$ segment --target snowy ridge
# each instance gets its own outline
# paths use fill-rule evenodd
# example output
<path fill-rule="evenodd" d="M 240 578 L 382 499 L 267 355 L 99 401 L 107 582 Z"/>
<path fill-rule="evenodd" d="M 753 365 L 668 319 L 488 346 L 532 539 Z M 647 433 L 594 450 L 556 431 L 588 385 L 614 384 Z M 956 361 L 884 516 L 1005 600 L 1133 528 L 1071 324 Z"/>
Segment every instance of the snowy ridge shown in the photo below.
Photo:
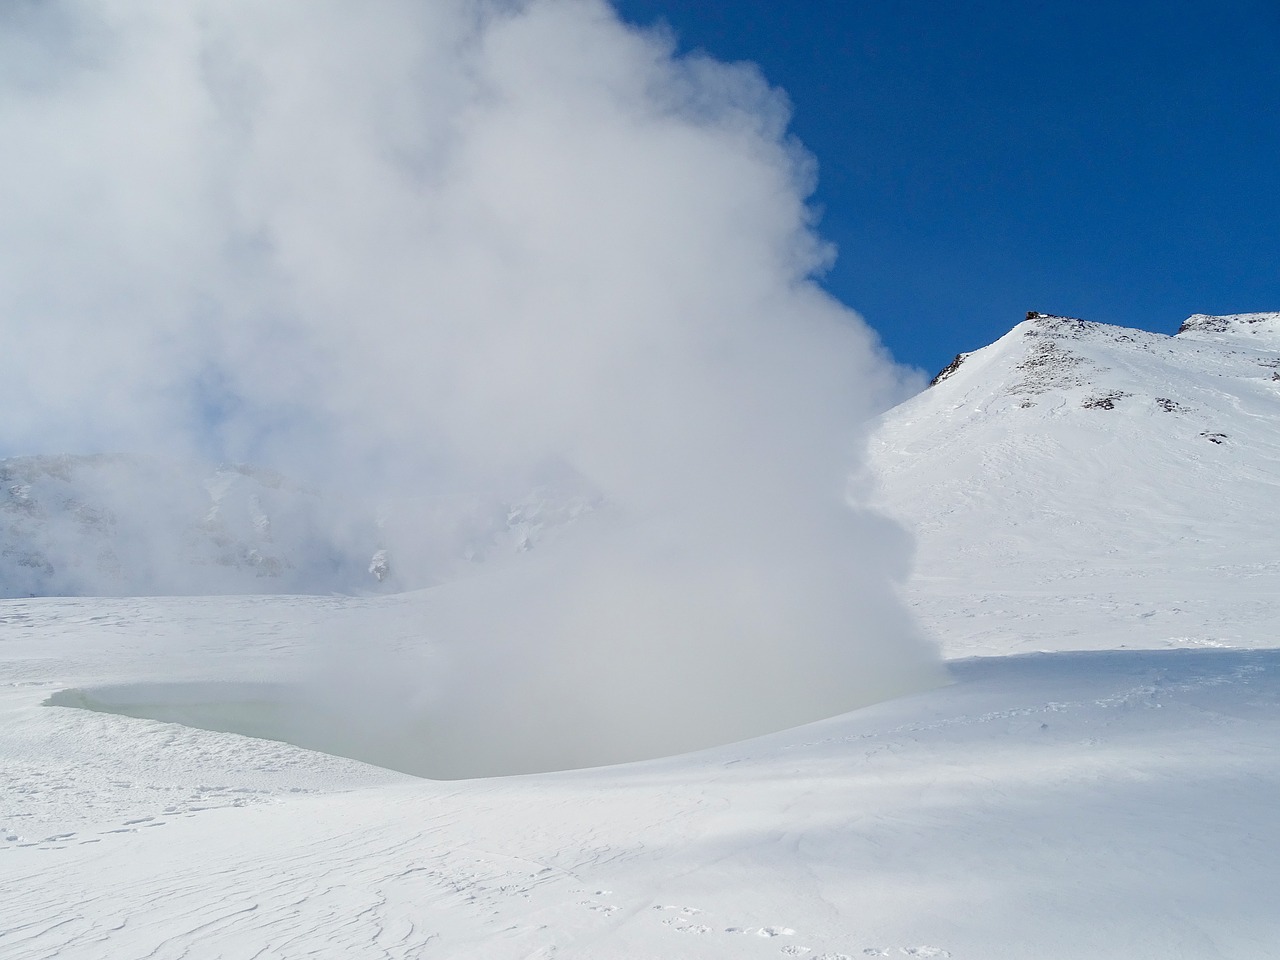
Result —
<path fill-rule="evenodd" d="M 1280 313 L 1190 318 L 1175 337 L 1035 313 L 994 344 L 960 356 L 929 389 L 886 414 L 873 444 L 881 508 L 907 522 L 918 536 L 918 563 L 913 595 L 933 615 L 960 607 L 983 621 L 981 606 L 995 595 L 1053 594 L 1055 604 L 1087 596 L 1139 633 L 1127 642 L 1166 645 L 1267 640 L 1260 634 L 1232 638 L 1192 630 L 1180 635 L 1177 620 L 1144 601 L 1145 586 L 1175 580 L 1187 609 L 1216 597 L 1238 595 L 1244 607 L 1273 594 L 1280 572 L 1273 531 L 1280 518 Z M 1037 649 L 1035 627 L 1026 622 L 1038 605 L 1022 603 L 1021 636 L 1005 638 L 1018 649 Z M 1100 624 L 1080 645 L 1108 645 L 1114 633 Z M 1018 602 L 995 603 L 1004 612 Z"/>
<path fill-rule="evenodd" d="M 1198 314 L 1189 317 L 1182 325 L 1178 332 L 1178 336 L 1208 339 L 1230 339 L 1261 338 L 1274 345 L 1280 338 L 1280 313 L 1269 312 L 1218 316 Z"/>

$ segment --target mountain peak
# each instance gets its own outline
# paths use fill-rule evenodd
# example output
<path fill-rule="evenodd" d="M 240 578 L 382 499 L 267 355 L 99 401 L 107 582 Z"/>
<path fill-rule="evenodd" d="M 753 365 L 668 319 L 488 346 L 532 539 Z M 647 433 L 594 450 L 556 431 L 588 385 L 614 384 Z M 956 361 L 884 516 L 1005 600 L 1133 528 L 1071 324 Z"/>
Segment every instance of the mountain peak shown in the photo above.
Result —
<path fill-rule="evenodd" d="M 1086 386 L 1092 378 L 1090 370 L 1100 364 L 1116 348 L 1150 350 L 1173 338 L 1163 335 L 1071 317 L 1032 311 L 1008 333 L 994 343 L 973 352 L 960 354 L 930 382 L 931 388 L 950 379 L 965 368 L 958 380 L 971 387 L 979 380 L 1008 394 L 1026 397 L 1057 387 Z"/>
<path fill-rule="evenodd" d="M 1230 367 L 1234 375 L 1280 382 L 1280 311 L 1216 316 L 1199 314 L 1189 317 L 1174 336 L 1070 317 L 1032 311 L 1003 337 L 980 350 L 959 354 L 930 381 L 931 388 L 948 381 L 945 393 L 983 391 L 1023 398 L 1022 407 L 1033 406 L 1038 395 L 1061 390 L 1092 390 L 1114 387 L 1127 395 L 1131 388 L 1111 383 L 1136 374 L 1143 380 L 1159 366 L 1175 367 L 1156 378 L 1169 385 L 1149 384 L 1154 390 L 1177 390 L 1188 374 L 1196 381 L 1201 365 Z M 1155 402 L 1164 409 L 1169 398 L 1157 395 Z"/>

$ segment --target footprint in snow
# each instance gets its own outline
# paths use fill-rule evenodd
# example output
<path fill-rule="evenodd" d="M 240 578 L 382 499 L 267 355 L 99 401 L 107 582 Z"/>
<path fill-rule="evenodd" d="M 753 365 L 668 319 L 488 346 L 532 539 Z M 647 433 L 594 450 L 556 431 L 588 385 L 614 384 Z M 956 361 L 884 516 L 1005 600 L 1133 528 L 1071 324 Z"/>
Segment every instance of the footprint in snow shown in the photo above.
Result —
<path fill-rule="evenodd" d="M 663 924 L 671 927 L 675 930 L 686 933 L 699 934 L 705 934 L 711 932 L 711 928 L 705 925 L 699 924 L 691 924 L 684 922 L 679 918 L 672 918 L 663 921 Z"/>
<path fill-rule="evenodd" d="M 675 905 L 655 905 L 653 909 L 659 911 L 678 911 L 678 915 L 661 921 L 664 925 L 685 933 L 702 934 L 711 932 L 711 927 L 701 924 L 690 923 L 691 919 L 702 912 L 699 908 Z"/>
<path fill-rule="evenodd" d="M 794 936 L 796 932 L 793 928 L 779 926 L 757 927 L 734 927 L 726 928 L 724 932 L 734 934 L 753 935 L 764 938 L 771 938 L 781 936 Z"/>

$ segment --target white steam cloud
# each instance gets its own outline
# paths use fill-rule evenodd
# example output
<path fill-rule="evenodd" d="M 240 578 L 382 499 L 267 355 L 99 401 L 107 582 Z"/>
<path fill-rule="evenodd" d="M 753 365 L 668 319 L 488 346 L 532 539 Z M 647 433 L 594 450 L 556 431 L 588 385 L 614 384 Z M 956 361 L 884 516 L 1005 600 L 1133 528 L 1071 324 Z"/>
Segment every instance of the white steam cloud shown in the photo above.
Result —
<path fill-rule="evenodd" d="M 0 446 L 11 452 L 117 449 L 260 462 L 326 486 L 387 497 L 526 484 L 551 469 L 576 476 L 610 505 L 539 556 L 431 592 L 422 632 L 447 650 L 449 678 L 422 708 L 462 755 L 461 773 L 577 765 L 685 749 L 820 717 L 937 681 L 933 656 L 893 594 L 910 561 L 902 532 L 846 502 L 866 421 L 908 385 L 859 318 L 812 282 L 832 254 L 811 229 L 812 161 L 787 134 L 788 104 L 752 67 L 675 54 L 669 37 L 628 27 L 600 0 L 379 0 L 358 4 L 325 0 L 47 0 L 0 7 L 0 400 L 5 411 Z"/>

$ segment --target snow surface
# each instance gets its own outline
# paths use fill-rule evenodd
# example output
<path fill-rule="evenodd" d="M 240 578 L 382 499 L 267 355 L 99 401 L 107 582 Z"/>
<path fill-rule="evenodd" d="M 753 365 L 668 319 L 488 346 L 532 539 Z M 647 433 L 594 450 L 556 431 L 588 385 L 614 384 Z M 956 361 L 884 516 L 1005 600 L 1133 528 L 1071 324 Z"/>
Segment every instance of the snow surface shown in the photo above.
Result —
<path fill-rule="evenodd" d="M 864 958 L 1265 958 L 1280 954 L 1280 819 L 1280 661 L 1274 489 L 1280 440 L 1277 315 L 1194 322 L 1175 338 L 1039 316 L 964 361 L 935 387 L 889 414 L 877 438 L 880 504 L 919 528 L 919 571 L 908 597 L 951 659 L 952 685 L 780 733 L 684 756 L 582 771 L 451 782 L 431 781 L 277 741 L 43 703 L 71 689 L 126 700 L 255 702 L 259 720 L 303 670 L 335 646 L 373 660 L 414 650 L 431 592 L 383 597 L 40 598 L 0 600 L 0 955 L 6 958 L 105 957 Z M 412 697 L 412 684 L 374 685 L 355 667 L 334 695 L 353 706 Z"/>

